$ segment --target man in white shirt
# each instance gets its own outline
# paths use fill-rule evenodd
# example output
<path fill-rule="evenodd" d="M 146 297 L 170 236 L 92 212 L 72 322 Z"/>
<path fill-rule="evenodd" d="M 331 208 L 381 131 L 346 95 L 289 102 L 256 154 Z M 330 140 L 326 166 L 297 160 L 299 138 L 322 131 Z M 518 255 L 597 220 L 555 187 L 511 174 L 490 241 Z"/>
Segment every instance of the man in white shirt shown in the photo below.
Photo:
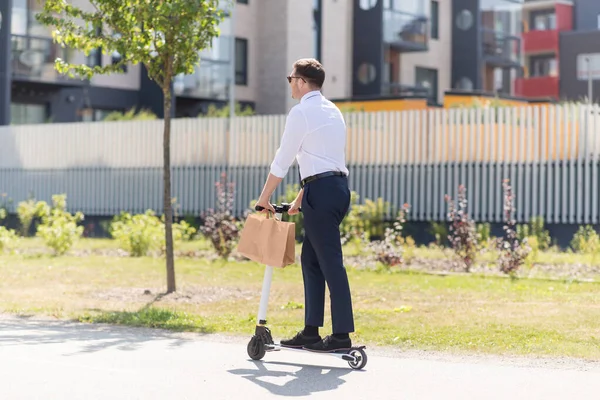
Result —
<path fill-rule="evenodd" d="M 290 339 L 281 341 L 283 346 L 326 352 L 351 348 L 349 333 L 354 332 L 353 310 L 347 274 L 344 266 L 339 226 L 346 214 L 350 205 L 350 193 L 347 180 L 348 170 L 345 163 L 346 135 L 346 125 L 340 110 L 320 93 L 326 75 L 322 66 L 316 59 L 300 59 L 294 63 L 292 73 L 287 77 L 294 99 L 299 99 L 300 103 L 293 107 L 288 114 L 280 146 L 270 167 L 270 173 L 256 205 L 275 212 L 270 203 L 270 197 L 287 173 L 294 159 L 298 162 L 302 187 L 291 207 L 289 214 L 294 216 L 302 208 L 305 232 L 301 257 L 305 296 L 305 328 Z M 330 291 L 333 334 L 321 339 L 318 329 L 323 326 L 324 316 L 325 286 L 326 282 Z"/>

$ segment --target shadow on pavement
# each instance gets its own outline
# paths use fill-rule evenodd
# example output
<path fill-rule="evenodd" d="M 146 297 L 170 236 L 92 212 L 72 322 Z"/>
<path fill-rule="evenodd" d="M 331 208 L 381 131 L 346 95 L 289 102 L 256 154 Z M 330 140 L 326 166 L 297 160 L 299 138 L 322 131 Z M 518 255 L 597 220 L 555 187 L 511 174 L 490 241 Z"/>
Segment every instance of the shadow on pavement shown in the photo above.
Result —
<path fill-rule="evenodd" d="M 76 322 L 62 321 L 33 320 L 26 317 L 15 317 L 8 319 L 0 319 L 0 346 L 23 345 L 36 345 L 55 344 L 69 342 L 81 344 L 80 350 L 72 354 L 91 352 L 95 352 L 110 348 L 115 348 L 125 351 L 131 351 L 139 349 L 144 343 L 159 340 L 168 340 L 171 347 L 179 347 L 193 340 L 177 337 L 171 332 L 167 332 L 146 328 L 120 326 L 97 324 L 84 324 Z"/>
<path fill-rule="evenodd" d="M 313 393 L 333 390 L 347 382 L 340 378 L 349 373 L 360 373 L 349 368 L 333 367 L 325 367 L 282 362 L 254 361 L 250 361 L 258 368 L 254 369 L 240 369 L 228 370 L 229 373 L 240 376 L 268 390 L 275 395 L 286 396 L 306 396 Z M 295 372 L 277 370 L 276 368 L 267 368 L 267 365 L 300 366 L 299 370 Z M 286 382 L 279 384 L 268 381 L 272 381 L 281 380 Z"/>

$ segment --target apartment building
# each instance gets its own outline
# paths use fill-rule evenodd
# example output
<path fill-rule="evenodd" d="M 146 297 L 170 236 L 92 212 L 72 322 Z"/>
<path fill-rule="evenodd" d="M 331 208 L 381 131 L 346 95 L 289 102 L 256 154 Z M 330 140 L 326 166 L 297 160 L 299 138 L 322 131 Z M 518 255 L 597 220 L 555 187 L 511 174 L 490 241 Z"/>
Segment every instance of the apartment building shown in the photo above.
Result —
<path fill-rule="evenodd" d="M 573 30 L 573 15 L 574 3 L 569 0 L 526 0 L 523 6 L 523 24 L 524 30 L 523 34 L 524 72 L 523 76 L 517 79 L 515 83 L 515 92 L 520 96 L 527 98 L 540 98 L 544 97 L 558 100 L 560 96 L 559 46 L 561 33 Z"/>
<path fill-rule="evenodd" d="M 1 21 L 0 34 L 0 124 L 12 124 L 101 120 L 108 112 L 128 110 L 133 107 L 147 108 L 162 117 L 162 94 L 154 82 L 150 81 L 143 65 L 128 65 L 123 74 L 96 76 L 89 81 L 68 78 L 57 73 L 54 68 L 54 60 L 58 57 L 74 62 L 101 65 L 118 61 L 119 54 L 102 55 L 99 51 L 87 57 L 53 43 L 49 28 L 38 23 L 34 17 L 40 6 L 38 0 L 1 0 L 0 5 Z M 229 98 L 230 82 L 235 81 L 235 101 L 254 106 L 259 113 L 282 113 L 290 107 L 293 100 L 286 94 L 287 82 L 285 78 L 289 72 L 291 63 L 297 58 L 317 55 L 315 38 L 319 34 L 320 24 L 315 24 L 319 2 L 287 0 L 236 0 L 233 15 L 226 17 L 220 27 L 221 35 L 214 40 L 212 47 L 201 53 L 201 61 L 192 74 L 174 78 L 174 113 L 176 117 L 195 116 L 207 110 L 210 104 L 226 104 Z M 87 0 L 73 0 L 74 4 L 84 7 L 89 6 Z M 235 53 L 235 72 L 233 75 L 231 51 L 233 45 Z"/>

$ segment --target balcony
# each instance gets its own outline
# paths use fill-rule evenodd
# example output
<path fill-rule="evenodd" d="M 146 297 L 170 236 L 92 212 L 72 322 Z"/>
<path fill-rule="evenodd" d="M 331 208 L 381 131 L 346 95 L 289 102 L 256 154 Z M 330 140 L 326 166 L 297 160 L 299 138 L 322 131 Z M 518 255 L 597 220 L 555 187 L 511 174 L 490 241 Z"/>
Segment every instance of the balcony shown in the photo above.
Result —
<path fill-rule="evenodd" d="M 59 44 L 53 42 L 52 38 L 17 35 L 11 35 L 11 64 L 13 79 L 17 80 L 26 81 L 72 85 L 83 84 L 88 81 L 68 77 L 57 72 L 54 65 L 55 59 L 60 58 L 66 61 L 71 61 L 75 53 L 71 50 L 62 48 Z"/>
<path fill-rule="evenodd" d="M 223 100 L 228 99 L 231 79 L 231 65 L 230 61 L 231 57 L 231 36 L 223 35 L 213 39 L 211 47 L 206 49 L 200 53 L 200 60 L 199 65 L 195 66 L 194 73 L 188 75 L 182 74 L 175 77 L 174 84 L 174 91 L 177 96 L 192 98 Z"/>
<path fill-rule="evenodd" d="M 523 50 L 525 54 L 539 53 L 558 52 L 559 44 L 559 30 L 533 30 L 523 34 Z"/>
<path fill-rule="evenodd" d="M 559 33 L 563 31 L 569 31 L 573 29 L 573 3 L 566 0 L 537 0 L 528 2 L 523 5 L 523 23 L 524 31 L 522 35 L 523 39 L 523 51 L 525 54 L 554 53 L 558 51 L 559 45 Z"/>
<path fill-rule="evenodd" d="M 503 32 L 485 28 L 481 30 L 482 40 L 482 50 L 483 58 L 486 63 L 498 67 L 508 67 L 519 68 L 521 65 L 521 50 L 520 37 L 508 35 Z"/>
<path fill-rule="evenodd" d="M 548 98 L 559 99 L 559 77 L 555 76 L 539 76 L 535 77 L 516 78 L 515 82 L 515 95 L 520 97 L 531 98 Z"/>
<path fill-rule="evenodd" d="M 424 51 L 428 50 L 429 28 L 428 18 L 424 15 L 417 15 L 391 9 L 383 9 L 383 38 L 385 43 L 402 52 L 409 52 Z"/>

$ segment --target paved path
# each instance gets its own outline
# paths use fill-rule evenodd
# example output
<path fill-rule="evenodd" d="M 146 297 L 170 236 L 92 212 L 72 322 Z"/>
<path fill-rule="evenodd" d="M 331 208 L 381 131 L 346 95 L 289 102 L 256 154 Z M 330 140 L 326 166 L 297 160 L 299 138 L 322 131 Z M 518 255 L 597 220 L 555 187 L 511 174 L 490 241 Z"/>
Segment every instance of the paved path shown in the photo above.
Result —
<path fill-rule="evenodd" d="M 285 397 L 308 397 L 316 399 L 434 399 L 439 400 L 500 399 L 507 400 L 600 399 L 600 368 L 597 364 L 574 361 L 536 361 L 475 357 L 451 357 L 415 353 L 385 352 L 381 349 L 368 349 L 369 361 L 364 371 L 352 371 L 346 362 L 327 356 L 295 352 L 270 353 L 260 362 L 251 361 L 246 354 L 246 339 L 186 334 L 175 335 L 155 330 L 0 317 L 0 400 L 38 399 L 49 400 L 141 399 L 145 400 L 222 399 L 265 399 Z"/>

